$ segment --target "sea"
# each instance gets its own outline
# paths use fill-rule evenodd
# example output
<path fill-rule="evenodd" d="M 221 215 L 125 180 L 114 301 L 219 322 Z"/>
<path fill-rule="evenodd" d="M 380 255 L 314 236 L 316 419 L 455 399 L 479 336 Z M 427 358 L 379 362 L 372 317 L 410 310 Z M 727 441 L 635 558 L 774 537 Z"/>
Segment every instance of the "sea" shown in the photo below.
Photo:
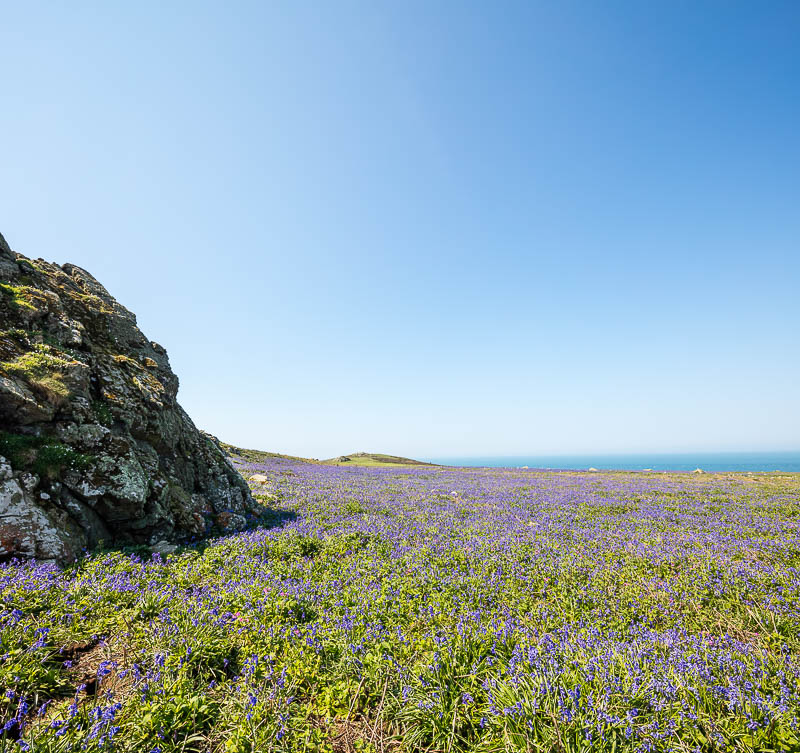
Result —
<path fill-rule="evenodd" d="M 450 466 L 499 467 L 519 468 L 527 466 L 531 469 L 581 470 L 592 468 L 600 470 L 623 470 L 638 471 L 648 469 L 655 471 L 692 471 L 699 469 L 709 472 L 800 472 L 800 451 L 781 451 L 777 452 L 744 452 L 660 454 L 578 455 L 550 456 L 500 456 L 423 458 L 428 462 Z"/>

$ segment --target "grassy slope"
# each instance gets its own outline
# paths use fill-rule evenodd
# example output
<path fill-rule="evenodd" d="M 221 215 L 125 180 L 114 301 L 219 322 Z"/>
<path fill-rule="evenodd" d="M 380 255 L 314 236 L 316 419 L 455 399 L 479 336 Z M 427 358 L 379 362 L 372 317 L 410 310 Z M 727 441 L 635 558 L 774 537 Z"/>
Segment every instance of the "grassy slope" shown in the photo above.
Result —
<path fill-rule="evenodd" d="M 400 466 L 417 465 L 432 465 L 416 460 L 397 456 L 375 453 L 358 452 L 325 460 L 314 459 L 237 447 L 220 441 L 223 450 L 229 455 L 234 455 L 245 459 L 251 462 L 262 462 L 268 459 L 277 458 L 307 463 L 332 465 L 373 466 L 396 465 Z M 349 458 L 345 462 L 342 458 Z"/>
<path fill-rule="evenodd" d="M 224 442 L 220 442 L 220 446 L 227 455 L 240 457 L 252 462 L 263 462 L 268 459 L 276 458 L 307 463 L 320 463 L 321 461 L 314 459 L 288 455 L 238 447 Z"/>
<path fill-rule="evenodd" d="M 333 465 L 375 466 L 392 465 L 413 465 L 428 466 L 433 464 L 402 457 L 376 453 L 371 453 L 359 452 L 322 461 L 323 463 Z M 347 460 L 342 460 L 342 458 L 347 458 Z"/>

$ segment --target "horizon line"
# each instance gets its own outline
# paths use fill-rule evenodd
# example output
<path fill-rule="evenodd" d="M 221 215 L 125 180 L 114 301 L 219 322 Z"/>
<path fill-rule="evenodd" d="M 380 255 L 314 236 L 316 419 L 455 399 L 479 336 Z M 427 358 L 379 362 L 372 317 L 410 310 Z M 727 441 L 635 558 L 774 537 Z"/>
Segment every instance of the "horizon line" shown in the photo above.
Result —
<path fill-rule="evenodd" d="M 592 456 L 605 457 L 656 456 L 703 455 L 739 455 L 743 454 L 752 455 L 779 454 L 800 454 L 800 448 L 796 449 L 750 450 L 692 450 L 670 451 L 623 451 L 601 452 L 592 451 L 545 453 L 470 453 L 447 455 L 425 455 L 426 458 L 438 457 L 439 459 L 456 458 L 555 458 L 588 457 Z"/>

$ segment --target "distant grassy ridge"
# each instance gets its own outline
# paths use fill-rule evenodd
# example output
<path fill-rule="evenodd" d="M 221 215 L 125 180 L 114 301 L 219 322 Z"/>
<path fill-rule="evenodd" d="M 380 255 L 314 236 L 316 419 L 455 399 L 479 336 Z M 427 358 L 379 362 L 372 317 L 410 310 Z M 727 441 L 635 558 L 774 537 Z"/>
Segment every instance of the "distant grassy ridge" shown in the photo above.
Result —
<path fill-rule="evenodd" d="M 339 456 L 325 460 L 321 460 L 245 448 L 241 448 L 224 442 L 219 443 L 226 455 L 240 457 L 250 462 L 262 462 L 268 459 L 276 458 L 298 462 L 331 465 L 374 466 L 372 467 L 389 465 L 404 466 L 432 466 L 433 464 L 403 457 L 377 453 L 360 452 Z"/>
<path fill-rule="evenodd" d="M 392 465 L 402 465 L 431 466 L 434 464 L 398 456 L 375 453 L 359 452 L 322 461 L 324 464 L 337 465 L 373 466 Z"/>
<path fill-rule="evenodd" d="M 242 448 L 220 441 L 220 446 L 227 455 L 231 457 L 239 457 L 251 462 L 262 462 L 268 459 L 274 459 L 276 458 L 298 462 L 319 464 L 321 461 L 314 459 L 295 456 L 252 449 Z"/>

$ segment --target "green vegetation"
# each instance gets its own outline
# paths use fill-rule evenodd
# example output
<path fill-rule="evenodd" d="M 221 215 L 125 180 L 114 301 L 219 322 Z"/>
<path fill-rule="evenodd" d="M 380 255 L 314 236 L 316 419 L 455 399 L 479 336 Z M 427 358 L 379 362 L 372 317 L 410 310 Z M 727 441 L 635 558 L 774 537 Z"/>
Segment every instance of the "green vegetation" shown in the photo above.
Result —
<path fill-rule="evenodd" d="M 405 466 L 430 466 L 431 464 L 403 457 L 376 453 L 360 452 L 325 460 L 314 459 L 243 448 L 220 442 L 220 446 L 228 456 L 241 459 L 253 463 L 258 463 L 276 459 L 296 462 L 329 465 L 351 465 L 355 467 L 377 467 L 390 465 Z"/>
<path fill-rule="evenodd" d="M 77 452 L 64 444 L 54 441 L 51 437 L 0 432 L 0 454 L 8 459 L 14 469 L 33 472 L 41 477 L 56 478 L 66 469 L 85 469 L 91 461 L 91 456 Z"/>
<path fill-rule="evenodd" d="M 30 283 L 31 279 L 30 275 L 34 274 L 37 270 L 36 266 L 31 260 L 22 258 L 18 258 L 17 263 L 18 267 L 24 272 L 23 279 L 24 280 Z"/>
<path fill-rule="evenodd" d="M 82 305 L 88 314 L 101 315 L 113 314 L 113 307 L 94 294 L 78 292 L 71 288 L 62 288 L 63 293 Z"/>
<path fill-rule="evenodd" d="M 48 344 L 35 344 L 32 350 L 19 356 L 13 361 L 2 364 L 7 370 L 36 379 L 44 378 L 55 372 L 64 372 L 72 363 L 71 359 L 65 358 L 65 354 Z"/>
<path fill-rule="evenodd" d="M 26 296 L 26 288 L 22 286 L 16 286 L 6 283 L 0 283 L 0 292 L 5 300 L 6 298 L 11 306 L 18 309 L 24 308 L 31 310 L 35 310 L 35 306 L 30 302 Z"/>
<path fill-rule="evenodd" d="M 431 464 L 403 457 L 376 453 L 359 452 L 348 455 L 321 461 L 326 464 L 337 465 L 349 465 L 365 467 L 395 466 L 430 466 Z"/>
<path fill-rule="evenodd" d="M 0 368 L 13 376 L 17 376 L 25 380 L 32 388 L 37 389 L 50 398 L 63 399 L 69 397 L 69 389 L 63 379 L 70 367 L 75 366 L 77 362 L 71 359 L 67 354 L 48 344 L 35 344 L 31 350 L 20 355 L 13 360 L 0 363 Z"/>
<path fill-rule="evenodd" d="M 231 445 L 224 442 L 219 442 L 224 453 L 231 457 L 240 458 L 247 461 L 256 463 L 267 461 L 273 459 L 279 459 L 307 463 L 320 463 L 315 459 L 305 458 L 283 454 L 243 448 Z"/>
<path fill-rule="evenodd" d="M 101 400 L 96 400 L 92 402 L 92 411 L 99 424 L 107 427 L 111 426 L 113 422 L 113 415 L 107 404 Z"/>
<path fill-rule="evenodd" d="M 181 548 L 164 557 L 146 552 L 99 552 L 68 567 L 7 565 L 0 581 L 0 683 L 0 721 L 6 724 L 6 752 L 18 751 L 17 735 L 37 753 L 255 753 L 266 750 L 281 753 L 502 753 L 661 753 L 798 751 L 800 557 L 797 535 L 800 476 L 717 476 L 551 473 L 486 469 L 408 468 L 354 468 L 296 463 L 276 458 L 243 469 L 264 477 L 265 504 L 281 500 L 284 524 Z"/>

